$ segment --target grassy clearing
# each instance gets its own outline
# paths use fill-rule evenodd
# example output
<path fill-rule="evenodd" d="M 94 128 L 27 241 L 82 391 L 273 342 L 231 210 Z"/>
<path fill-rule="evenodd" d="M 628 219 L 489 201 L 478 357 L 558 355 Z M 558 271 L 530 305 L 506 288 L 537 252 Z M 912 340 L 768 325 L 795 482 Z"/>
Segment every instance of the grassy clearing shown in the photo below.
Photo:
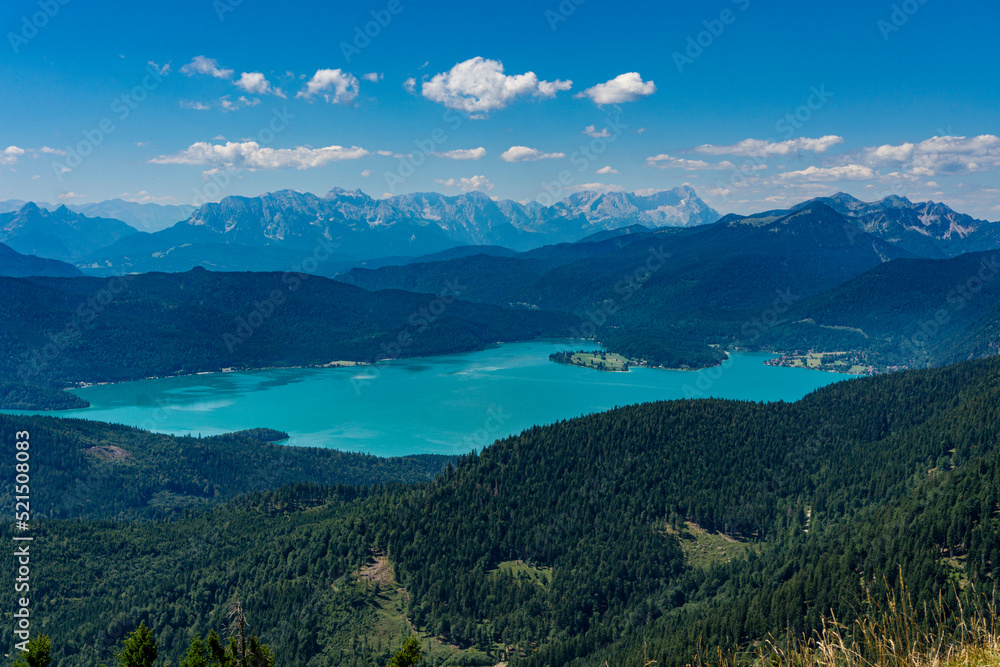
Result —
<path fill-rule="evenodd" d="M 680 530 L 675 529 L 668 524 L 658 526 L 657 530 L 666 535 L 676 537 L 679 541 L 687 563 L 693 567 L 706 568 L 715 563 L 723 563 L 740 557 L 749 551 L 755 548 L 753 543 L 745 541 L 740 541 L 719 533 L 710 533 L 694 523 L 686 521 Z"/>
<path fill-rule="evenodd" d="M 552 572 L 551 568 L 539 567 L 529 565 L 520 560 L 500 562 L 494 572 L 502 574 L 508 574 L 520 578 L 526 578 L 543 588 L 547 589 L 552 579 Z"/>
<path fill-rule="evenodd" d="M 357 573 L 357 582 L 371 589 L 377 586 L 378 592 L 368 614 L 354 615 L 355 619 L 365 618 L 362 622 L 353 624 L 350 629 L 356 636 L 355 642 L 360 642 L 373 649 L 375 654 L 393 654 L 411 634 L 417 635 L 424 658 L 423 664 L 456 666 L 482 664 L 481 654 L 477 651 L 464 651 L 438 637 L 415 629 L 405 614 L 410 594 L 396 581 L 390 561 L 383 554 L 375 554 L 372 562 Z"/>

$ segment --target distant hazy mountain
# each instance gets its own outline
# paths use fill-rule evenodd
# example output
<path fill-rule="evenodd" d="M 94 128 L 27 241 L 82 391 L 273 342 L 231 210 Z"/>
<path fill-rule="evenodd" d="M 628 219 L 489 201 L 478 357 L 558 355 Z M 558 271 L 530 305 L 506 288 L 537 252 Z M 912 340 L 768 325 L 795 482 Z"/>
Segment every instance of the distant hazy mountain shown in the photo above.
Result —
<path fill-rule="evenodd" d="M 140 231 L 151 232 L 159 231 L 189 217 L 197 208 L 190 205 L 164 205 L 153 203 L 137 203 L 116 198 L 99 202 L 82 204 L 65 204 L 69 210 L 91 217 L 100 217 L 120 220 Z M 17 199 L 0 201 L 0 213 L 18 211 L 28 202 Z M 61 205 L 44 202 L 35 202 L 40 208 L 52 211 L 58 209 Z"/>
<path fill-rule="evenodd" d="M 811 205 L 815 201 L 823 202 L 867 232 L 921 256 L 932 258 L 952 257 L 965 253 L 1000 248 L 1000 224 L 977 219 L 954 211 L 944 204 L 931 201 L 915 203 L 904 197 L 891 196 L 876 202 L 863 202 L 843 192 L 833 196 L 805 202 L 797 206 L 795 210 Z"/>
<path fill-rule="evenodd" d="M 551 207 L 505 200 L 497 201 L 478 191 L 451 197 L 435 193 L 406 194 L 380 200 L 356 190 L 333 189 L 324 196 L 285 190 L 254 197 L 230 197 L 200 207 L 186 220 L 160 232 L 133 236 L 93 254 L 84 265 L 88 271 L 118 272 L 155 270 L 170 256 L 170 270 L 185 270 L 197 265 L 228 270 L 288 269 L 310 256 L 319 244 L 333 249 L 334 256 L 316 270 L 331 275 L 341 270 L 343 262 L 358 262 L 380 257 L 409 257 L 436 253 L 461 245 L 493 245 L 521 250 L 578 239 L 599 232 L 643 224 L 655 227 L 697 225 L 716 220 L 719 215 L 698 198 L 692 189 L 687 186 L 648 195 L 579 193 Z M 257 250 L 232 251 L 234 246 Z M 273 253 L 265 249 L 280 249 L 285 253 Z"/>
<path fill-rule="evenodd" d="M 634 224 L 639 224 L 650 227 L 684 227 L 712 223 L 719 219 L 719 214 L 702 201 L 690 186 L 686 185 L 645 195 L 623 192 L 598 193 L 587 191 L 574 194 L 552 207 L 557 211 L 563 211 L 562 215 L 569 218 L 583 217 L 594 227 L 593 231 L 613 229 Z"/>
<path fill-rule="evenodd" d="M 0 276 L 9 277 L 43 276 L 54 277 L 71 277 L 83 275 L 81 271 L 74 266 L 64 262 L 19 253 L 5 244 L 0 243 Z"/>
<path fill-rule="evenodd" d="M 114 218 L 122 221 L 138 230 L 146 232 L 154 232 L 162 230 L 190 217 L 197 207 L 189 205 L 164 205 L 153 203 L 137 203 L 115 198 L 95 203 L 68 205 L 71 210 L 92 217 Z"/>
<path fill-rule="evenodd" d="M 118 220 L 105 218 L 90 218 L 62 206 L 50 211 L 30 202 L 18 210 L 0 214 L 0 241 L 20 253 L 62 260 L 76 260 L 137 232 L 134 228 Z"/>

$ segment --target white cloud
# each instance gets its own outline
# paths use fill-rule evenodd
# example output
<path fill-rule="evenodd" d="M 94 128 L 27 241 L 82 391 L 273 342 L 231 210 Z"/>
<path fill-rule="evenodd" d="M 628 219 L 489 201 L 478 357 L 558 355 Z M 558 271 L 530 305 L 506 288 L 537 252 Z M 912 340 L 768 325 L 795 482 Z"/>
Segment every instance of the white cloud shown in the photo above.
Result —
<path fill-rule="evenodd" d="M 16 164 L 20 157 L 24 155 L 26 151 L 19 147 L 12 145 L 0 152 L 0 165 L 7 165 Z"/>
<path fill-rule="evenodd" d="M 695 148 L 694 152 L 707 155 L 732 155 L 746 157 L 768 157 L 793 155 L 801 152 L 826 153 L 831 147 L 845 142 L 842 136 L 828 135 L 818 138 L 800 138 L 777 142 L 749 138 L 732 145 L 719 145 L 705 144 Z"/>
<path fill-rule="evenodd" d="M 434 152 L 433 155 L 440 158 L 444 158 L 456 160 L 479 160 L 487 154 L 485 147 L 479 147 L 472 149 L 459 149 L 442 152 Z"/>
<path fill-rule="evenodd" d="M 209 165 L 231 168 L 262 169 L 266 170 L 288 168 L 305 169 L 319 167 L 334 161 L 356 159 L 369 154 L 368 150 L 355 146 L 348 148 L 335 145 L 316 149 L 302 146 L 291 149 L 276 149 L 268 147 L 262 147 L 255 141 L 229 142 L 223 145 L 198 142 L 175 155 L 162 155 L 149 161 L 158 164 Z"/>
<path fill-rule="evenodd" d="M 613 168 L 609 165 L 601 168 L 596 171 L 597 174 L 601 175 L 614 174 L 618 174 L 619 172 L 618 170 Z"/>
<path fill-rule="evenodd" d="M 371 176 L 374 173 L 373 170 L 367 169 L 362 171 L 360 175 L 363 177 L 367 178 Z"/>
<path fill-rule="evenodd" d="M 504 75 L 504 65 L 499 61 L 476 57 L 455 65 L 450 71 L 438 74 L 423 83 L 422 93 L 425 98 L 445 105 L 446 107 L 467 112 L 479 118 L 492 111 L 503 109 L 516 98 L 526 95 L 549 98 L 554 97 L 557 92 L 570 89 L 573 83 L 567 80 L 543 81 L 533 72 L 516 75 Z"/>
<path fill-rule="evenodd" d="M 587 97 L 598 105 L 613 104 L 635 101 L 642 97 L 649 96 L 656 92 L 656 87 L 653 81 L 644 82 L 638 72 L 629 72 L 618 76 L 604 83 L 593 86 L 576 95 L 576 97 Z"/>
<path fill-rule="evenodd" d="M 733 170 L 750 171 L 763 170 L 768 168 L 766 164 L 753 164 L 737 165 L 727 160 L 716 163 L 710 163 L 703 160 L 693 160 L 675 157 L 665 154 L 660 154 L 646 158 L 646 166 L 662 169 L 677 168 L 692 170 Z"/>
<path fill-rule="evenodd" d="M 47 146 L 43 146 L 38 150 L 42 154 L 50 154 L 54 155 L 63 156 L 67 155 L 67 151 L 60 149 L 52 148 Z"/>
<path fill-rule="evenodd" d="M 869 147 L 849 153 L 844 159 L 874 167 L 895 167 L 915 175 L 931 177 L 943 174 L 963 174 L 1000 169 L 1000 137 L 993 135 L 981 135 L 975 137 L 953 136 L 938 136 L 916 143 L 907 143 Z"/>
<path fill-rule="evenodd" d="M 362 79 L 373 83 L 377 83 L 384 78 L 384 74 L 374 72 L 363 74 Z"/>
<path fill-rule="evenodd" d="M 416 83 L 416 79 L 413 77 L 409 77 L 404 81 L 403 86 L 406 91 L 411 94 L 415 94 Z"/>
<path fill-rule="evenodd" d="M 160 197 L 150 195 L 147 191 L 143 190 L 133 194 L 127 193 L 122 193 L 116 196 L 124 200 L 139 203 L 151 203 L 172 202 L 177 200 L 171 196 L 158 196 Z"/>
<path fill-rule="evenodd" d="M 68 192 L 66 193 L 60 194 L 56 197 L 59 199 L 71 199 L 80 198 L 85 196 L 74 192 Z"/>
<path fill-rule="evenodd" d="M 171 64 L 168 62 L 162 66 L 151 60 L 146 63 L 153 68 L 160 76 L 164 76 L 168 74 L 171 70 Z"/>
<path fill-rule="evenodd" d="M 870 167 L 854 164 L 835 167 L 825 168 L 811 166 L 803 170 L 782 173 L 776 176 L 775 180 L 779 182 L 816 182 L 850 180 L 870 180 L 878 176 Z"/>
<path fill-rule="evenodd" d="M 524 146 L 513 146 L 502 153 L 500 157 L 503 161 L 510 162 L 537 161 L 544 159 L 553 159 L 564 158 L 565 154 L 560 152 L 556 153 L 544 153 L 537 149 Z"/>
<path fill-rule="evenodd" d="M 196 74 L 203 74 L 218 78 L 229 79 L 233 74 L 233 70 L 219 67 L 217 60 L 201 55 L 194 57 L 192 62 L 182 66 L 180 71 L 188 76 L 192 76 Z"/>
<path fill-rule="evenodd" d="M 583 130 L 583 134 L 585 134 L 593 138 L 606 138 L 612 136 L 607 128 L 597 131 L 595 125 L 589 125 Z"/>
<path fill-rule="evenodd" d="M 470 178 L 463 178 L 457 179 L 452 178 L 445 180 L 439 179 L 435 179 L 436 182 L 446 187 L 459 187 L 463 192 L 478 191 L 488 192 L 493 190 L 495 186 L 485 175 L 478 175 Z"/>
<path fill-rule="evenodd" d="M 596 183 L 589 183 L 574 185 L 567 188 L 568 191 L 589 191 L 605 193 L 610 192 L 622 192 L 626 189 L 620 185 Z"/>
<path fill-rule="evenodd" d="M 249 99 L 245 96 L 241 96 L 234 101 L 227 95 L 222 97 L 218 101 L 219 108 L 223 112 L 227 112 L 236 110 L 240 108 L 256 106 L 260 104 L 260 100 L 256 98 Z"/>
<path fill-rule="evenodd" d="M 339 69 L 321 69 L 316 72 L 307 84 L 307 89 L 296 94 L 297 98 L 310 99 L 320 93 L 326 101 L 333 104 L 351 104 L 359 94 L 359 80 L 350 73 L 346 73 Z"/>
<path fill-rule="evenodd" d="M 197 101 L 185 100 L 180 100 L 179 103 L 180 108 L 195 110 L 208 110 L 212 107 L 205 103 Z"/>
<path fill-rule="evenodd" d="M 242 72 L 239 80 L 235 81 L 235 85 L 248 93 L 262 95 L 274 94 L 280 97 L 285 97 L 284 93 L 279 89 L 275 89 L 266 79 L 264 74 L 259 72 Z"/>

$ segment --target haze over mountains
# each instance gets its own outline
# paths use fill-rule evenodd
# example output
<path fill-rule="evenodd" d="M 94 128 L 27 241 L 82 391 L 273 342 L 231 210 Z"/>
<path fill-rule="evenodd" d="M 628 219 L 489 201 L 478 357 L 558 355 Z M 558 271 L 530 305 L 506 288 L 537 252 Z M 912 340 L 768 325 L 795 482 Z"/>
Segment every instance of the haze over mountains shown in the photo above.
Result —
<path fill-rule="evenodd" d="M 80 204 L 64 204 L 69 210 L 91 217 L 101 217 L 118 219 L 140 231 L 151 232 L 159 231 L 187 218 L 197 209 L 193 205 L 168 205 L 153 203 L 139 203 L 116 198 L 99 202 Z M 13 199 L 0 202 L 0 214 L 19 210 L 28 202 L 21 200 Z M 44 202 L 34 202 L 41 208 L 54 211 L 63 205 Z"/>
<path fill-rule="evenodd" d="M 94 273 L 123 273 L 156 270 L 183 271 L 198 266 L 219 270 L 287 270 L 320 242 L 336 251 L 336 259 L 323 269 L 331 274 L 344 270 L 344 264 L 380 257 L 409 257 L 443 251 L 459 245 L 498 245 L 520 250 L 579 239 L 593 233 L 638 224 L 654 227 L 699 225 L 714 222 L 720 216 L 686 186 L 649 194 L 580 192 L 552 206 L 493 199 L 478 191 L 452 197 L 434 193 L 409 194 L 377 200 L 359 191 L 332 190 L 322 197 L 288 190 L 252 197 L 230 197 L 202 206 L 169 228 L 138 234 L 119 225 L 111 236 L 106 223 L 93 223 L 93 238 L 60 247 L 44 220 L 80 227 L 70 207 L 60 207 L 51 212 L 44 206 L 5 202 L 8 208 L 23 205 L 4 215 L 13 221 L 0 230 L 0 239 L 16 250 L 76 261 L 84 270 Z M 135 228 L 152 229 L 166 217 L 188 212 L 181 207 L 170 209 L 156 205 L 135 205 L 117 200 L 88 206 L 88 211 L 106 215 L 115 210 Z M 21 238 L 41 234 L 50 238 L 46 244 L 29 243 Z"/>
<path fill-rule="evenodd" d="M 455 196 L 418 192 L 377 200 L 362 192 L 335 188 L 322 196 L 285 190 L 252 197 L 230 197 L 199 207 L 133 203 L 118 199 L 90 204 L 57 206 L 10 200 L 0 203 L 0 240 L 19 253 L 73 262 L 87 274 L 104 275 L 157 271 L 179 272 L 199 266 L 213 270 L 301 270 L 301 262 L 320 247 L 331 257 L 308 271 L 332 277 L 359 265 L 373 268 L 447 251 L 469 256 L 480 246 L 486 254 L 510 253 L 587 239 L 596 240 L 623 233 L 641 233 L 650 229 L 702 227 L 719 221 L 720 215 L 701 200 L 689 185 L 653 193 L 578 192 L 550 206 L 495 199 L 477 191 Z M 847 225 L 920 257 L 938 259 L 1000 246 L 1000 227 L 933 202 L 912 202 L 896 195 L 877 202 L 863 202 L 842 192 L 832 196 L 804 202 L 789 210 L 797 212 L 819 201 L 834 211 Z M 725 216 L 723 222 L 764 216 Z M 779 218 L 782 210 L 765 214 Z"/>

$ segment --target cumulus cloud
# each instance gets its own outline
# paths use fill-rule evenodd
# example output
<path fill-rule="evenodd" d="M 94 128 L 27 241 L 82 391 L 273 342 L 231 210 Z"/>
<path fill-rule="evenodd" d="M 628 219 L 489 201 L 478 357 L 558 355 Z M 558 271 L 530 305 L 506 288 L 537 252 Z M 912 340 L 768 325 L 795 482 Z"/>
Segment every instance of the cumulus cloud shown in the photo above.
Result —
<path fill-rule="evenodd" d="M 240 78 L 235 83 L 235 85 L 248 93 L 260 95 L 266 95 L 273 94 L 282 97 L 286 97 L 280 89 L 275 89 L 266 79 L 264 74 L 259 72 L 242 72 Z"/>
<path fill-rule="evenodd" d="M 229 79 L 233 74 L 233 70 L 220 67 L 216 60 L 202 55 L 193 58 L 191 62 L 181 67 L 180 71 L 188 76 L 192 76 L 196 74 L 208 75 L 216 78 Z"/>
<path fill-rule="evenodd" d="M 479 160 L 487 154 L 485 147 L 479 147 L 472 149 L 459 149 L 442 152 L 434 152 L 433 155 L 437 157 L 456 160 Z"/>
<path fill-rule="evenodd" d="M 732 145 L 719 145 L 705 144 L 695 148 L 694 152 L 706 155 L 731 155 L 745 157 L 773 157 L 794 155 L 801 152 L 825 153 L 832 147 L 845 142 L 842 136 L 828 135 L 818 138 L 799 138 L 778 142 L 748 138 Z"/>
<path fill-rule="evenodd" d="M 276 149 L 268 147 L 262 147 L 255 141 L 229 142 L 223 145 L 204 142 L 197 142 L 181 152 L 171 155 L 162 155 L 149 161 L 157 164 L 212 165 L 218 167 L 274 170 L 285 168 L 308 169 L 322 166 L 331 162 L 359 158 L 369 154 L 368 150 L 355 146 L 348 148 L 336 145 L 320 148 L 313 148 L 302 146 L 290 149 Z"/>
<path fill-rule="evenodd" d="M 373 72 L 363 74 L 362 79 L 373 83 L 377 83 L 384 78 L 384 74 Z"/>
<path fill-rule="evenodd" d="M 198 101 L 186 100 L 181 99 L 179 103 L 180 108 L 194 110 L 209 110 L 211 106 L 203 102 Z"/>
<path fill-rule="evenodd" d="M 915 175 L 931 177 L 943 174 L 962 174 L 1000 169 L 1000 137 L 993 135 L 981 135 L 975 137 L 953 136 L 936 136 L 920 142 L 870 147 L 848 153 L 844 159 L 874 167 L 885 167 L 896 168 Z"/>
<path fill-rule="evenodd" d="M 634 101 L 653 94 L 657 90 L 653 81 L 644 82 L 638 72 L 629 72 L 618 76 L 604 83 L 593 86 L 576 95 L 576 97 L 587 97 L 598 105 L 615 104 Z"/>
<path fill-rule="evenodd" d="M 565 157 L 565 153 L 558 152 L 556 153 L 544 153 L 537 149 L 524 146 L 513 146 L 501 154 L 500 158 L 507 162 L 512 162 L 535 161 L 546 159 L 556 159 Z"/>
<path fill-rule="evenodd" d="M 415 94 L 416 83 L 416 79 L 413 77 L 409 77 L 404 81 L 403 86 L 406 91 L 411 94 Z"/>
<path fill-rule="evenodd" d="M 614 174 L 618 174 L 619 172 L 618 170 L 613 168 L 609 165 L 601 168 L 596 171 L 597 174 L 601 175 Z"/>
<path fill-rule="evenodd" d="M 606 138 L 611 136 L 610 131 L 606 128 L 601 129 L 603 130 L 598 131 L 595 125 L 588 125 L 582 133 L 593 138 Z"/>
<path fill-rule="evenodd" d="M 422 93 L 425 98 L 442 104 L 449 108 L 467 112 L 479 118 L 490 112 L 505 108 L 518 97 L 527 96 L 550 98 L 555 96 L 557 92 L 571 89 L 572 80 L 541 81 L 533 71 L 515 75 L 505 75 L 503 64 L 499 61 L 476 57 L 455 65 L 451 70 L 436 75 L 422 84 Z"/>
<path fill-rule="evenodd" d="M 812 166 L 802 170 L 782 173 L 776 176 L 775 180 L 779 182 L 812 182 L 854 180 L 871 180 L 878 176 L 870 167 L 854 164 L 840 166 L 827 168 Z"/>
<path fill-rule="evenodd" d="M 66 192 L 57 196 L 58 199 L 71 199 L 80 198 L 85 196 L 74 192 Z"/>
<path fill-rule="evenodd" d="M 460 188 L 463 192 L 478 191 L 488 192 L 493 190 L 495 186 L 485 175 L 478 175 L 470 178 L 464 178 L 457 179 L 451 178 L 446 180 L 440 179 L 435 179 L 435 182 L 450 188 L 456 187 Z"/>
<path fill-rule="evenodd" d="M 9 165 L 17 163 L 20 157 L 24 155 L 26 151 L 22 148 L 13 145 L 9 146 L 0 153 L 0 165 Z"/>
<path fill-rule="evenodd" d="M 346 73 L 339 69 L 321 69 L 316 72 L 307 84 L 307 88 L 297 94 L 296 98 L 311 99 L 317 95 L 322 95 L 327 102 L 334 104 L 350 104 L 357 98 L 359 91 L 359 80 L 350 73 Z"/>
<path fill-rule="evenodd" d="M 367 178 L 373 175 L 373 170 L 367 169 L 362 171 L 360 175 L 363 177 Z"/>
<path fill-rule="evenodd" d="M 37 149 L 33 148 L 23 148 L 13 145 L 11 145 L 0 151 L 0 166 L 7 166 L 17 164 L 22 157 L 27 155 L 32 158 L 37 158 L 44 154 L 63 156 L 67 154 L 66 150 L 57 149 L 46 146 Z"/>

